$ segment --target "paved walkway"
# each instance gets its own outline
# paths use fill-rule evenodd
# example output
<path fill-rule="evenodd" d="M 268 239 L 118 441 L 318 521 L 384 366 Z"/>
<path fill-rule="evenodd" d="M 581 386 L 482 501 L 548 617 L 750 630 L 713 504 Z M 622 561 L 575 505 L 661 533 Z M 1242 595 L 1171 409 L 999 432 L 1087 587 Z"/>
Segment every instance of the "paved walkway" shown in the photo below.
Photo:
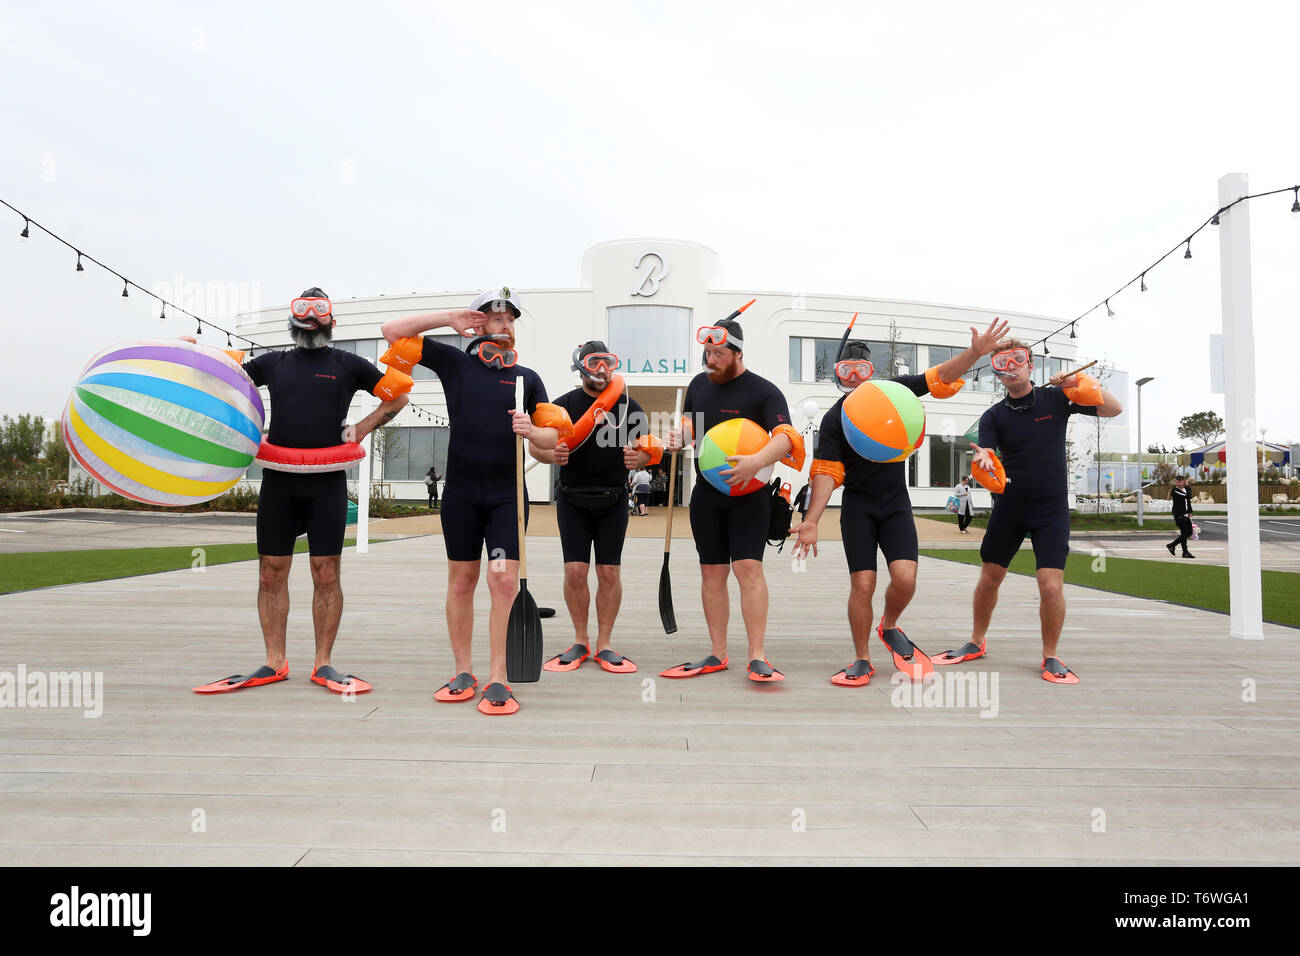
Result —
<path fill-rule="evenodd" d="M 768 655 L 790 680 L 765 687 L 746 681 L 734 586 L 732 670 L 688 681 L 656 679 L 658 669 L 702 655 L 708 649 L 691 546 L 679 547 L 672 565 L 679 633 L 665 638 L 655 610 L 661 543 L 635 538 L 626 547 L 624 608 L 615 647 L 643 665 L 636 676 L 608 675 L 591 666 L 515 688 L 524 708 L 516 717 L 491 719 L 470 706 L 434 704 L 431 691 L 452 674 L 444 623 L 445 570 L 439 538 L 417 537 L 377 544 L 369 555 L 344 554 L 345 616 L 335 664 L 375 682 L 376 691 L 348 703 L 306 680 L 311 654 L 308 564 L 294 562 L 289 682 L 211 699 L 192 695 L 189 687 L 260 663 L 253 563 L 0 596 L 5 632 L 0 671 L 103 671 L 103 714 L 92 720 L 76 709 L 0 709 L 0 851 L 9 865 L 178 864 L 298 865 L 413 864 L 1013 863 L 1296 864 L 1300 859 L 1300 679 L 1287 662 L 1300 650 L 1300 632 L 1266 624 L 1262 642 L 1232 642 L 1223 615 L 1067 586 L 1070 609 L 1061 653 L 1084 683 L 1065 688 L 1040 681 L 1036 595 L 1032 578 L 1009 576 L 994 624 L 990 657 L 956 670 L 997 680 L 996 709 L 928 707 L 926 698 L 899 697 L 881 648 L 872 649 L 878 674 L 867 689 L 835 689 L 827 678 L 850 659 L 843 613 L 846 583 L 841 545 L 830 541 L 805 573 L 793 573 L 788 554 L 767 561 L 772 600 Z M 910 635 L 933 653 L 963 641 L 977 568 L 922 558 L 920 595 L 904 619 Z M 532 591 L 562 615 L 544 623 L 551 653 L 567 645 L 558 539 L 530 538 Z M 487 605 L 479 602 L 477 628 L 482 649 Z M 1243 682 L 1253 681 L 1255 700 L 1243 702 Z"/>

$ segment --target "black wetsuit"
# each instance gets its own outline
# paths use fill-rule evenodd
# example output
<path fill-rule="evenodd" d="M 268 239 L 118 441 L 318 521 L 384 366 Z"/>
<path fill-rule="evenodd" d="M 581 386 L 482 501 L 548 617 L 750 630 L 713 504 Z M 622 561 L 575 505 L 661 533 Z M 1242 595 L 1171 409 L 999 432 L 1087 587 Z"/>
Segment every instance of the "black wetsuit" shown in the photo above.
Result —
<path fill-rule="evenodd" d="M 823 417 L 818 436 L 817 459 L 844 464 L 845 476 L 840 515 L 842 538 L 850 572 L 877 571 L 877 547 L 883 552 L 887 564 L 896 560 L 917 561 L 919 556 L 918 541 L 907 484 L 906 461 L 884 463 L 870 461 L 857 454 L 844 437 L 841 415 L 846 396 L 842 396 Z M 898 376 L 890 380 L 905 386 L 918 396 L 929 393 L 925 374 Z"/>
<path fill-rule="evenodd" d="M 290 350 L 269 351 L 250 360 L 242 366 L 256 385 L 270 387 L 271 414 L 268 442 L 287 448 L 322 448 L 340 445 L 347 412 L 356 391 L 372 391 L 384 375 L 374 364 L 352 353 L 330 347 L 311 349 L 297 347 Z M 273 556 L 292 555 L 296 537 L 306 532 L 311 556 L 339 555 L 342 549 L 347 511 L 346 478 L 344 470 L 303 475 L 264 468 L 257 515 L 258 554 Z"/>
<path fill-rule="evenodd" d="M 697 457 L 696 464 L 696 484 L 690 500 L 690 516 L 693 536 L 701 564 L 725 564 L 744 559 L 763 560 L 771 511 L 770 497 L 761 491 L 741 496 L 730 496 L 717 491 L 701 475 Z M 687 387 L 682 410 L 692 421 L 696 443 L 702 440 L 706 432 L 720 422 L 739 417 L 754 421 L 766 431 L 790 422 L 788 403 L 775 384 L 747 370 L 729 382 L 715 385 L 705 372 L 697 375 Z"/>
<path fill-rule="evenodd" d="M 1037 568 L 1064 569 L 1069 549 L 1068 477 L 1065 444 L 1069 416 L 1076 414 L 1096 416 L 1097 407 L 1076 405 L 1056 386 L 1037 386 L 1019 400 L 1008 396 L 984 412 L 979 423 L 979 445 L 997 450 L 1008 478 L 1005 493 L 994 496 L 994 503 L 981 549 L 981 560 L 1007 567 L 1027 534 L 1031 536 Z"/>
<path fill-rule="evenodd" d="M 457 348 L 425 336 L 420 364 L 436 373 L 445 393 L 450 421 L 447 463 L 441 505 L 443 539 L 448 561 L 479 561 L 486 543 L 489 559 L 519 560 L 516 508 L 516 443 L 509 413 L 514 409 L 516 377 L 523 376 L 525 409 L 531 415 L 539 403 L 548 401 L 543 383 L 535 371 L 518 365 L 501 370 Z M 525 499 L 525 521 L 529 510 Z"/>
<path fill-rule="evenodd" d="M 581 445 L 572 447 L 568 463 L 559 469 L 560 488 L 556 498 L 556 512 L 564 563 L 590 563 L 594 552 L 596 565 L 619 565 L 629 517 L 625 506 L 627 470 L 623 461 L 623 449 L 649 430 L 644 411 L 625 391 L 601 423 L 593 428 Z M 575 424 L 597 400 L 579 387 L 558 397 L 554 403 L 565 408 Z"/>

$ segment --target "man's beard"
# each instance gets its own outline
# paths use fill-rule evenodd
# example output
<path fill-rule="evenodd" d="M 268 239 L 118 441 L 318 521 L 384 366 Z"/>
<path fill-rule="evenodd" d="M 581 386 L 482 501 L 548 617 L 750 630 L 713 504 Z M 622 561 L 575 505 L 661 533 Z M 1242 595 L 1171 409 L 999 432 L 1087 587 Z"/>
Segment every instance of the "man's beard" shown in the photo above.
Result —
<path fill-rule="evenodd" d="M 305 330 L 291 325 L 290 330 L 291 338 L 297 346 L 306 349 L 313 349 L 322 348 L 330 344 L 332 340 L 332 326 L 313 330 Z"/>
<path fill-rule="evenodd" d="M 715 384 L 724 384 L 736 378 L 741 373 L 738 364 L 734 361 L 724 369 L 720 370 L 709 369 L 707 373 L 709 380 Z"/>

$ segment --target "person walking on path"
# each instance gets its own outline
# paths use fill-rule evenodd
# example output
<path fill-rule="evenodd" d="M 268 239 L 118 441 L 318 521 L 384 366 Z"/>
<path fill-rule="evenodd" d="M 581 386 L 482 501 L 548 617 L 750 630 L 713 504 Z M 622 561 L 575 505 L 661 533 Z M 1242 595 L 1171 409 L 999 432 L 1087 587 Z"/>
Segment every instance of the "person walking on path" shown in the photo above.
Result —
<path fill-rule="evenodd" d="M 1175 488 L 1171 490 L 1172 511 L 1174 520 L 1181 534 L 1166 546 L 1172 557 L 1177 546 L 1182 548 L 1182 558 L 1195 558 L 1186 545 L 1193 533 L 1191 517 L 1192 511 L 1192 501 L 1188 479 L 1183 475 L 1176 479 Z"/>
<path fill-rule="evenodd" d="M 953 494 L 958 500 L 957 512 L 959 532 L 963 534 L 969 534 L 968 529 L 973 519 L 973 509 L 969 476 L 963 476 L 960 482 L 955 486 Z"/>

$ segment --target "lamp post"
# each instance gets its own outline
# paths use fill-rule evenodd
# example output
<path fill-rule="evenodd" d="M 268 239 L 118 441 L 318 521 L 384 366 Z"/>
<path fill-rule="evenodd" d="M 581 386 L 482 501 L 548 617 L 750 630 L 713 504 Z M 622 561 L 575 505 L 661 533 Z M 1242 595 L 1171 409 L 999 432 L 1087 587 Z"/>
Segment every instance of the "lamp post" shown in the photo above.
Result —
<path fill-rule="evenodd" d="M 1143 518 L 1144 512 L 1143 508 L 1144 490 L 1142 485 L 1141 476 L 1142 445 L 1141 440 L 1141 387 L 1153 381 L 1153 377 L 1145 377 L 1136 381 L 1137 393 L 1137 432 L 1139 475 L 1137 503 L 1137 522 L 1139 527 L 1143 527 Z"/>

